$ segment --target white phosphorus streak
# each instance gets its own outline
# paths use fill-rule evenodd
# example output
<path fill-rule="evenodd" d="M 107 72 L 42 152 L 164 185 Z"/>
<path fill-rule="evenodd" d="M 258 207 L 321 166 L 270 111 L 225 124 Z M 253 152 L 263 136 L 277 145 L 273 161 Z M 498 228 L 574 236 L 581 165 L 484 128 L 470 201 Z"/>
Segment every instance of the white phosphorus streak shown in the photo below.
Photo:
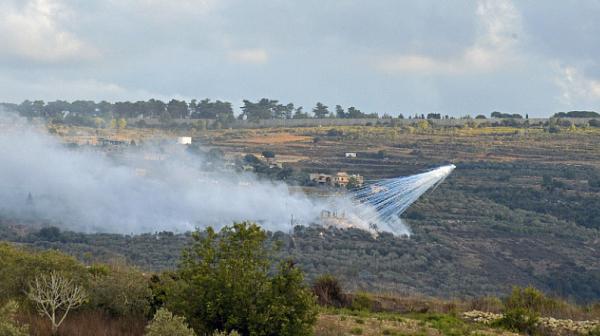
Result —
<path fill-rule="evenodd" d="M 400 219 L 399 216 L 424 193 L 431 188 L 436 186 L 443 182 L 456 167 L 451 164 L 436 168 L 426 172 L 410 176 L 382 180 L 366 185 L 354 192 L 354 198 L 360 205 L 355 213 L 356 218 L 353 219 L 364 223 L 368 223 L 370 227 L 376 226 L 379 231 L 387 231 L 398 235 L 411 233 Z"/>

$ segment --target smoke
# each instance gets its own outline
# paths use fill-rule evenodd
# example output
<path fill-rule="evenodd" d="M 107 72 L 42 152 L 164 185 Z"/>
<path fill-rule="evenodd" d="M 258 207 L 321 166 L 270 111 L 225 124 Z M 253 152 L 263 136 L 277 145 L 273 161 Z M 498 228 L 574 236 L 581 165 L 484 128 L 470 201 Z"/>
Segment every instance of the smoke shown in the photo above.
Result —
<path fill-rule="evenodd" d="M 107 232 L 124 234 L 163 231 L 183 232 L 210 225 L 217 228 L 235 221 L 252 220 L 268 230 L 289 230 L 292 214 L 295 223 L 308 225 L 319 221 L 319 216 L 324 209 L 345 211 L 348 221 L 335 221 L 329 225 L 356 227 L 374 232 L 374 224 L 381 231 L 386 231 L 399 235 L 411 233 L 398 217 L 388 214 L 385 208 L 371 202 L 358 202 L 350 195 L 325 199 L 291 193 L 286 184 L 259 180 L 252 174 L 233 173 L 207 174 L 197 169 L 202 163 L 198 157 L 181 150 L 164 161 L 149 161 L 142 151 L 125 154 L 118 160 L 108 158 L 92 148 L 88 150 L 71 150 L 52 136 L 38 131 L 22 130 L 0 133 L 0 216 L 62 226 L 79 232 Z M 385 195 L 397 205 L 400 199 L 405 198 L 404 205 L 394 215 L 398 215 L 414 200 L 433 185 L 440 182 L 441 178 L 428 179 L 425 183 L 402 177 L 422 186 L 408 193 L 395 187 L 389 187 L 389 193 L 376 194 L 381 198 Z M 385 185 L 395 185 L 391 179 Z"/>
<path fill-rule="evenodd" d="M 375 223 L 379 230 L 390 232 L 399 235 L 410 235 L 410 231 L 407 225 L 404 224 L 400 218 L 401 214 L 424 193 L 431 188 L 434 188 L 445 180 L 456 167 L 453 165 L 445 165 L 423 173 L 410 176 L 382 180 L 371 184 L 360 189 L 354 194 L 355 199 L 359 202 L 354 212 L 358 218 L 353 221 L 361 221 L 369 223 Z"/>
<path fill-rule="evenodd" d="M 167 230 L 184 232 L 198 226 L 212 225 L 218 227 L 236 221 L 250 220 L 258 222 L 268 229 L 289 229 L 291 214 L 300 221 L 308 223 L 316 219 L 320 210 L 319 205 L 304 195 L 291 194 L 283 183 L 260 182 L 250 174 L 227 174 L 203 175 L 197 168 L 199 163 L 182 153 L 178 159 L 155 162 L 144 160 L 143 155 L 127 157 L 127 165 L 118 164 L 97 153 L 70 151 L 49 135 L 28 131 L 13 135 L 0 135 L 0 214 L 17 218 L 56 222 L 73 230 L 87 232 L 140 233 Z M 147 177 L 136 175 L 135 167 L 149 167 Z"/>

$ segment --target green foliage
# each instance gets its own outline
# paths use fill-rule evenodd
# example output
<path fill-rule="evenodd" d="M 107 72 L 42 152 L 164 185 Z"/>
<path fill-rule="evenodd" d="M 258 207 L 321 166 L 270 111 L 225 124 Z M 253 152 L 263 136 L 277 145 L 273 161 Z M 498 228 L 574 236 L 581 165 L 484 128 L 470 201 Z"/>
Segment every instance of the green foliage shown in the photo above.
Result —
<path fill-rule="evenodd" d="M 217 331 L 213 333 L 212 336 L 242 336 L 236 331 L 226 332 L 224 331 Z"/>
<path fill-rule="evenodd" d="M 95 263 L 91 265 L 88 270 L 92 276 L 108 276 L 110 272 L 110 270 L 106 265 L 98 264 Z"/>
<path fill-rule="evenodd" d="M 317 298 L 317 304 L 322 306 L 326 306 L 336 308 L 341 308 L 347 306 L 347 298 L 338 279 L 329 274 L 325 274 L 318 277 L 313 283 L 311 288 L 313 292 Z"/>
<path fill-rule="evenodd" d="M 38 253 L 30 252 L 16 248 L 9 244 L 5 243 L 0 243 L 0 270 L 0 301 L 11 299 L 23 298 L 25 292 L 28 288 L 28 284 L 34 279 L 36 275 L 49 273 L 55 271 L 77 283 L 86 284 L 89 278 L 89 274 L 84 266 L 74 258 L 60 252 L 53 250 L 48 250 Z"/>
<path fill-rule="evenodd" d="M 45 239 L 49 241 L 55 241 L 59 239 L 60 237 L 60 230 L 59 228 L 54 226 L 50 226 L 50 227 L 41 228 L 38 234 L 41 239 Z M 28 200 L 31 200 L 33 198 L 28 197 Z"/>
<path fill-rule="evenodd" d="M 359 327 L 354 327 L 350 329 L 349 332 L 354 335 L 362 335 L 364 332 L 363 328 Z"/>
<path fill-rule="evenodd" d="M 29 335 L 27 330 L 29 329 L 28 325 L 18 325 L 15 320 L 15 316 L 19 306 L 17 302 L 10 299 L 4 306 L 0 307 L 0 336 L 25 336 Z"/>
<path fill-rule="evenodd" d="M 429 322 L 432 328 L 439 330 L 443 335 L 466 335 L 469 333 L 465 331 L 465 323 L 461 320 L 455 317 L 447 315 L 431 314 L 423 317 L 423 320 Z"/>
<path fill-rule="evenodd" d="M 548 311 L 557 308 L 560 302 L 546 297 L 545 295 L 533 287 L 522 288 L 514 285 L 510 294 L 503 299 L 505 309 L 503 317 L 492 324 L 512 331 L 522 332 L 529 334 L 534 334 L 536 330 L 536 325 L 541 311 Z"/>
<path fill-rule="evenodd" d="M 167 335 L 172 336 L 194 336 L 196 335 L 193 329 L 189 329 L 184 317 L 174 316 L 171 312 L 164 308 L 160 308 L 156 313 L 151 321 L 146 328 L 146 336 L 163 336 Z"/>
<path fill-rule="evenodd" d="M 351 306 L 353 310 L 366 311 L 371 311 L 372 306 L 373 304 L 373 300 L 371 296 L 367 293 L 363 292 L 361 292 L 354 298 L 353 298 Z"/>
<path fill-rule="evenodd" d="M 262 162 L 259 158 L 252 154 L 248 154 L 244 156 L 245 163 L 246 162 L 250 164 L 259 164 Z"/>
<path fill-rule="evenodd" d="M 235 330 L 244 335 L 309 335 L 316 320 L 316 312 L 314 308 L 314 298 L 303 282 L 303 274 L 290 262 L 281 262 L 273 276 L 269 275 L 274 247 L 267 246 L 267 235 L 258 225 L 245 222 L 235 223 L 230 227 L 224 227 L 219 234 L 210 227 L 204 232 L 192 233 L 193 245 L 182 250 L 182 261 L 179 272 L 182 281 L 179 286 L 173 290 L 173 295 L 168 303 L 187 317 L 193 327 L 201 333 L 209 333 L 219 330 L 229 331 Z"/>
<path fill-rule="evenodd" d="M 274 158 L 276 155 L 273 151 L 267 150 L 266 150 L 261 153 L 262 156 L 268 159 L 270 158 Z"/>
<path fill-rule="evenodd" d="M 493 321 L 491 325 L 495 327 L 499 327 L 511 331 L 529 334 L 531 335 L 535 333 L 537 321 L 538 321 L 539 313 L 533 312 L 523 308 L 514 308 L 516 309 L 511 309 L 504 312 L 504 316 L 500 319 Z"/>
<path fill-rule="evenodd" d="M 95 273 L 91 280 L 90 298 L 93 305 L 98 307 L 102 307 L 114 316 L 145 317 L 149 314 L 153 295 L 148 281 L 137 267 L 132 267 L 122 264 L 116 263 L 109 266 L 109 271 L 107 275 L 104 271 Z"/>
<path fill-rule="evenodd" d="M 546 297 L 543 293 L 531 286 L 526 288 L 522 288 L 514 285 L 512 288 L 511 294 L 504 298 L 503 302 L 505 309 L 509 310 L 520 309 L 524 309 L 531 312 L 547 312 L 554 311 L 566 305 L 564 302 L 554 299 Z"/>

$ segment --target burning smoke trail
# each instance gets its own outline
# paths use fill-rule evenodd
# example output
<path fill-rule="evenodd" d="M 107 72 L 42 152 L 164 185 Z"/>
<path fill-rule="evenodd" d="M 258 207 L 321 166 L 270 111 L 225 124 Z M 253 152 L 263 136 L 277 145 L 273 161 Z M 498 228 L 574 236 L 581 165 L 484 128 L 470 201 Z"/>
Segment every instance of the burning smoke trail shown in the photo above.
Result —
<path fill-rule="evenodd" d="M 357 191 L 353 197 L 360 203 L 356 207 L 354 220 L 358 220 L 367 224 L 376 223 L 378 230 L 391 232 L 395 234 L 410 234 L 409 230 L 402 222 L 399 217 L 404 211 L 424 193 L 429 189 L 438 185 L 444 181 L 447 176 L 455 169 L 455 165 L 446 165 L 431 170 L 427 172 L 415 175 L 382 180 L 365 186 Z"/>

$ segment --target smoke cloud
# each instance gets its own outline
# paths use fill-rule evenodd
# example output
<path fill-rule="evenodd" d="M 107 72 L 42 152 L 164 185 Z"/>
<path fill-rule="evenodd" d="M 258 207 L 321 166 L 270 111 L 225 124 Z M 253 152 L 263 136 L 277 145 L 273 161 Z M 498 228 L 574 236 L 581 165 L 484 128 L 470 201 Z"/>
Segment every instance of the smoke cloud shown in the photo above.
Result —
<path fill-rule="evenodd" d="M 141 155 L 128 157 L 128 165 L 119 164 L 98 154 L 69 150 L 52 136 L 31 131 L 23 131 L 16 134 L 0 134 L 0 214 L 23 219 L 33 219 L 59 224 L 73 230 L 85 232 L 140 233 L 166 230 L 180 232 L 191 230 L 195 227 L 228 225 L 233 221 L 249 220 L 258 222 L 267 229 L 289 230 L 291 214 L 301 222 L 307 223 L 315 221 L 324 204 L 302 195 L 291 194 L 285 184 L 259 181 L 250 174 L 238 174 L 204 175 L 196 168 L 198 163 L 184 153 L 177 159 L 163 161 L 146 176 L 138 176 L 134 169 L 148 164 Z"/>
<path fill-rule="evenodd" d="M 355 195 L 340 195 L 330 198 L 309 197 L 303 194 L 291 193 L 286 184 L 259 180 L 251 173 L 218 173 L 210 174 L 200 171 L 201 159 L 184 151 L 182 147 L 163 161 L 149 161 L 144 151 L 131 151 L 115 160 L 92 148 L 88 150 L 71 150 L 51 135 L 22 126 L 18 131 L 0 130 L 0 216 L 47 225 L 51 224 L 82 232 L 105 232 L 127 234 L 136 234 L 166 230 L 180 233 L 209 225 L 218 228 L 236 221 L 250 221 L 258 223 L 267 230 L 289 230 L 292 216 L 295 224 L 320 223 L 327 226 L 353 226 L 376 234 L 377 230 L 390 232 L 396 235 L 410 235 L 410 230 L 399 218 L 402 212 L 426 190 L 442 181 L 453 170 L 453 166 L 441 167 L 426 173 L 403 178 L 384 180 L 373 186 L 379 191 L 367 197 L 375 189 L 367 187 Z M 325 221 L 319 218 L 322 210 L 330 210 L 333 215 Z"/>

